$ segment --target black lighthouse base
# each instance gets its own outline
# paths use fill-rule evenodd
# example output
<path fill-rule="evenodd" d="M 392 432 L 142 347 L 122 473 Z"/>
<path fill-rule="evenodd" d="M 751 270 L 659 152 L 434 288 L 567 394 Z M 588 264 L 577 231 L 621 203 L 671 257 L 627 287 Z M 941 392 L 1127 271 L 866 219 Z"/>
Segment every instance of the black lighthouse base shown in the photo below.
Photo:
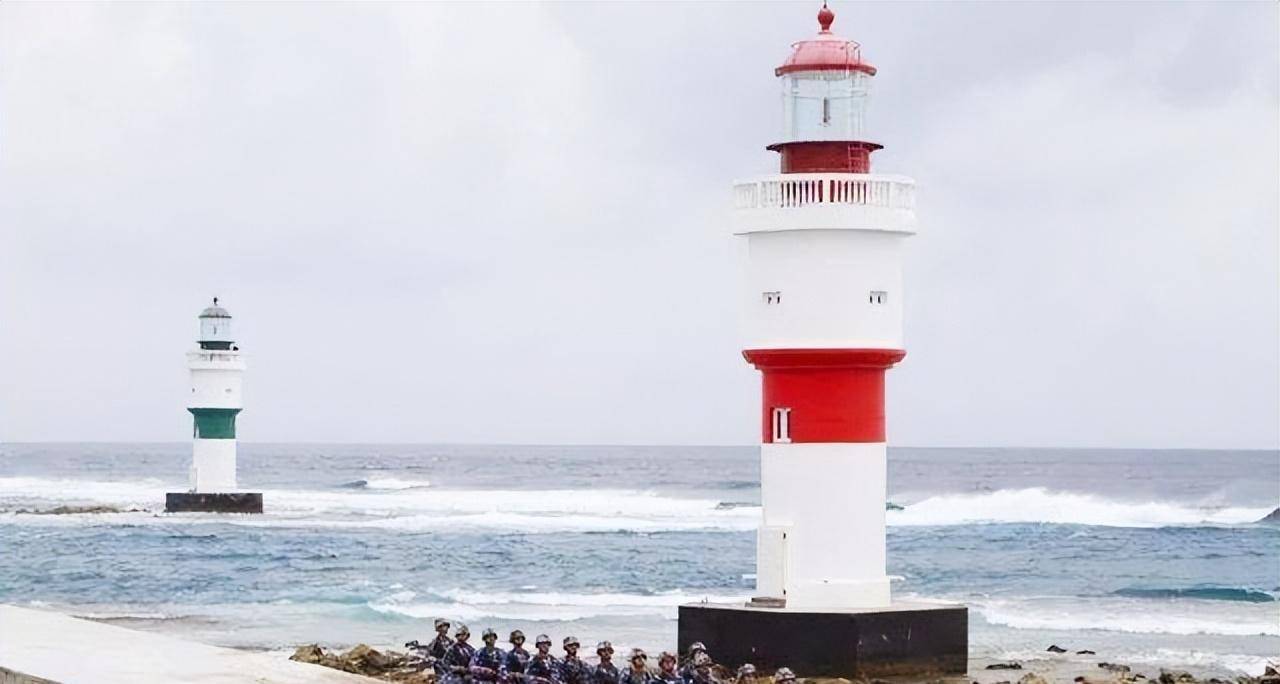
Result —
<path fill-rule="evenodd" d="M 799 677 L 838 677 L 850 679 L 867 679 L 875 677 L 930 677 L 966 674 L 968 653 L 968 609 L 961 605 L 896 602 L 888 608 L 823 611 L 716 604 L 687 604 L 679 607 L 678 642 L 681 654 L 696 640 L 704 643 L 715 662 L 731 669 L 750 662 L 766 674 L 782 666 L 791 668 Z"/>
<path fill-rule="evenodd" d="M 263 514 L 263 494 L 246 492 L 226 493 L 168 492 L 166 496 L 165 512 L 204 512 Z"/>

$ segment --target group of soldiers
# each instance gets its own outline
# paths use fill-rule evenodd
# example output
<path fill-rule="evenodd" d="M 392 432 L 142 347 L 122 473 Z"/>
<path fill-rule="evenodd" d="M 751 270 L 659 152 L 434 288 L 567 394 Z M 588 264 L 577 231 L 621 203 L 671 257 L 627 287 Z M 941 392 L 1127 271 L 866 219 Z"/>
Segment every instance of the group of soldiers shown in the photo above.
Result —
<path fill-rule="evenodd" d="M 509 635 L 510 649 L 505 651 L 497 646 L 498 634 L 492 628 L 482 631 L 482 647 L 476 648 L 469 643 L 470 633 L 466 625 L 458 625 L 453 638 L 448 635 L 451 625 L 446 619 L 435 619 L 436 637 L 424 645 L 415 640 L 405 645 L 420 656 L 424 668 L 433 668 L 442 684 L 584 684 L 757 684 L 756 668 L 751 664 L 742 665 L 727 682 L 716 676 L 713 661 L 701 642 L 692 643 L 683 664 L 670 652 L 660 653 L 657 670 L 649 668 L 647 652 L 638 648 L 632 649 L 629 660 L 621 669 L 613 663 L 614 649 L 609 641 L 597 643 L 598 664 L 590 665 L 579 657 L 580 641 L 574 636 L 565 637 L 562 642 L 564 655 L 558 658 L 551 654 L 552 640 L 546 635 L 538 635 L 535 640 L 535 652 L 531 653 L 524 648 L 525 636 L 519 629 Z M 796 676 L 787 668 L 779 668 L 773 675 L 773 684 L 795 684 Z"/>

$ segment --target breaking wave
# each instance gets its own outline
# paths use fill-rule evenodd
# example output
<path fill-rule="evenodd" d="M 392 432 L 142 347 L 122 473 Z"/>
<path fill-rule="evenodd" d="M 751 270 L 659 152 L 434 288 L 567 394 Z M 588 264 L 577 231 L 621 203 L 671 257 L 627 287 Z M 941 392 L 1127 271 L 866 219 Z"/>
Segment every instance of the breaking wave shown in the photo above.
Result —
<path fill-rule="evenodd" d="M 584 594 L 553 592 L 488 593 L 457 589 L 430 589 L 422 602 L 414 592 L 400 592 L 380 601 L 368 603 L 368 607 L 377 612 L 421 619 L 441 617 L 458 620 L 476 620 L 484 618 L 541 622 L 570 621 L 601 617 L 618 617 L 655 616 L 670 620 L 676 620 L 678 605 L 705 601 L 719 603 L 740 603 L 747 600 L 747 596 L 698 593 L 681 591 L 641 594 L 606 593 Z"/>
<path fill-rule="evenodd" d="M 1244 524 L 1253 523 L 1270 511 L 1269 507 L 1203 507 L 1164 502 L 1129 502 L 1107 499 L 1087 494 L 1050 491 L 1044 488 L 1026 488 L 971 495 L 943 495 L 935 496 L 887 513 L 888 524 L 907 526 L 983 524 L 992 523 L 1043 523 L 1146 528 L 1154 527 Z"/>
<path fill-rule="evenodd" d="M 348 489 L 391 490 L 402 490 L 426 488 L 432 486 L 428 480 L 403 480 L 395 478 L 372 478 L 355 480 L 338 485 L 339 488 Z"/>
<path fill-rule="evenodd" d="M 266 490 L 267 515 L 235 517 L 200 514 L 159 514 L 165 490 L 182 489 L 183 485 L 152 480 L 110 482 L 16 477 L 0 479 L 0 500 L 53 502 L 82 501 L 123 505 L 145 509 L 140 513 L 57 516 L 62 524 L 149 524 L 154 523 L 223 524 L 263 527 L 368 528 L 410 531 L 501 530 L 532 533 L 561 532 L 650 532 L 716 530 L 745 531 L 756 528 L 760 508 L 746 505 L 722 508 L 718 499 L 665 496 L 649 491 L 614 489 L 570 490 L 449 490 L 431 488 L 427 482 L 392 479 L 368 480 L 364 486 L 324 490 Z M 31 522 L 29 515 L 0 515 L 0 523 Z"/>
<path fill-rule="evenodd" d="M 1277 602 L 1276 596 L 1264 591 L 1246 588 L 1231 587 L 1199 586 L 1187 588 L 1124 588 L 1113 592 L 1113 595 L 1134 598 L 1169 599 L 1193 599 L 1258 603 Z"/>
<path fill-rule="evenodd" d="M 349 482 L 327 490 L 268 490 L 263 493 L 269 503 L 267 516 L 241 519 L 184 514 L 163 517 L 169 522 L 204 521 L 255 526 L 365 527 L 404 530 L 505 529 L 530 532 L 642 532 L 714 530 L 746 531 L 754 529 L 759 519 L 759 505 L 747 501 L 681 497 L 630 489 L 492 490 L 439 489 L 424 480 L 374 478 Z M 1271 511 L 1270 507 L 1203 506 L 1159 501 L 1134 502 L 1028 487 L 977 494 L 939 494 L 908 505 L 887 504 L 886 521 L 891 526 L 938 526 L 1013 523 L 1036 523 L 1148 528 L 1158 527 L 1252 524 Z M 163 492 L 184 489 L 186 485 L 152 479 L 112 482 L 26 477 L 0 477 L 0 499 L 9 510 L 33 507 L 29 503 L 89 502 L 145 511 L 133 517 L 146 517 L 163 509 Z M 129 513 L 97 515 L 98 524 L 113 524 Z M 73 523 L 83 524 L 86 516 L 62 515 Z M 0 524 L 23 516 L 0 516 Z"/>
<path fill-rule="evenodd" d="M 1280 623 L 1275 618 L 1275 608 L 1264 605 L 1225 605 L 1220 601 L 1191 600 L 1156 602 L 1123 598 L 1101 598 L 1092 600 L 1078 597 L 1047 598 L 976 602 L 970 605 L 989 624 L 1024 630 L 1092 630 L 1116 632 L 1177 635 L 1280 636 Z"/>

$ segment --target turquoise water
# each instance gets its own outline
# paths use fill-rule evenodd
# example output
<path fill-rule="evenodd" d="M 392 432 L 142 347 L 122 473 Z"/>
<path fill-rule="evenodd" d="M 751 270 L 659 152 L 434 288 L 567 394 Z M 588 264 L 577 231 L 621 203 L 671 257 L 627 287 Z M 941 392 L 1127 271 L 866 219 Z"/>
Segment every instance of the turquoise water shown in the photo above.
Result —
<path fill-rule="evenodd" d="M 394 644 L 426 636 L 436 615 L 484 626 L 658 648 L 674 647 L 675 606 L 696 599 L 735 600 L 750 595 L 759 494 L 756 450 L 745 447 L 613 447 L 370 445 L 241 445 L 241 485 L 266 492 L 264 516 L 162 515 L 163 492 L 183 489 L 189 444 L 43 444 L 0 447 L 0 602 L 41 605 L 232 646 L 284 649 L 303 642 Z M 1116 660 L 1164 662 L 1258 671 L 1280 648 L 1280 528 L 1254 522 L 1280 505 L 1280 454 L 1273 452 L 979 449 L 890 449 L 890 499 L 903 510 L 889 510 L 889 568 L 896 595 L 965 601 L 970 606 L 973 655 L 1026 658 L 1053 643 Z M 15 511 L 73 504 L 108 504 L 135 512 L 93 515 L 34 515 Z"/>

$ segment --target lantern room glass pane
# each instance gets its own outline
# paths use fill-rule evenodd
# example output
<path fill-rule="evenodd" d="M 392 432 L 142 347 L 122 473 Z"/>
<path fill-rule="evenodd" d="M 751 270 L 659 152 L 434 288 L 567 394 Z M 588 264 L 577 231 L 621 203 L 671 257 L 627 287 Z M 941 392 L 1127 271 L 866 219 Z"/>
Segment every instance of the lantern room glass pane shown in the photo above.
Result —
<path fill-rule="evenodd" d="M 845 141 L 863 140 L 865 112 L 868 102 L 870 76 L 862 71 L 811 71 L 786 74 L 780 79 L 783 87 L 783 142 L 834 140 Z"/>
<path fill-rule="evenodd" d="M 200 341 L 220 341 L 229 342 L 233 341 L 231 334 L 231 318 L 201 318 L 200 320 Z"/>

